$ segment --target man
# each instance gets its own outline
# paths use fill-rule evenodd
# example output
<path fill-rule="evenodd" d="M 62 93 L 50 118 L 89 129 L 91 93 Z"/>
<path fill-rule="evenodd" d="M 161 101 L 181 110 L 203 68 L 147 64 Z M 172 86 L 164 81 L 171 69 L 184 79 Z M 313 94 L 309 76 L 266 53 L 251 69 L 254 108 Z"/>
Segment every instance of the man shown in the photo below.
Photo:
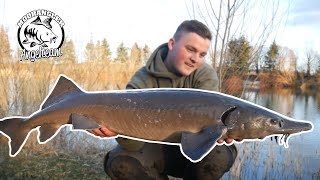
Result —
<path fill-rule="evenodd" d="M 181 23 L 175 33 L 168 43 L 163 44 L 156 49 L 150 57 L 145 66 L 138 70 L 127 85 L 127 89 L 156 88 L 193 88 L 217 91 L 218 81 L 217 75 L 213 68 L 204 62 L 204 58 L 208 51 L 212 37 L 210 31 L 205 25 L 195 19 Z M 167 175 L 178 177 L 185 179 L 199 179 L 203 180 L 208 179 L 220 179 L 225 172 L 229 171 L 237 155 L 237 151 L 234 145 L 228 146 L 223 145 L 217 146 L 201 161 L 197 163 L 192 163 L 182 155 L 178 146 L 164 145 L 140 142 L 122 138 L 117 138 L 119 146 L 108 153 L 105 159 L 105 170 L 112 179 L 168 179 Z M 101 137 L 108 136 L 114 136 L 114 133 L 105 128 L 89 131 Z M 217 141 L 221 143 L 225 141 L 230 144 L 234 139 L 221 139 Z"/>

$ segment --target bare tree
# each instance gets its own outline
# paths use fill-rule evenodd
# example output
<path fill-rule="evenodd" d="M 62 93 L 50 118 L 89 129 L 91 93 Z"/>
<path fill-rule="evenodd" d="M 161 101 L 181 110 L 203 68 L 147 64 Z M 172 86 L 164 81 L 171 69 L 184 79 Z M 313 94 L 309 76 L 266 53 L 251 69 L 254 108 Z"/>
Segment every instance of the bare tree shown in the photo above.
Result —
<path fill-rule="evenodd" d="M 286 47 L 279 47 L 279 61 L 276 68 L 278 72 L 286 72 L 295 73 L 297 70 L 297 57 L 294 51 L 293 50 Z"/>
<path fill-rule="evenodd" d="M 311 48 L 307 48 L 305 51 L 305 59 L 306 69 L 307 67 L 306 72 L 306 77 L 308 78 L 312 75 L 310 74 L 314 72 L 318 69 L 316 69 L 317 65 L 316 65 L 318 60 L 319 62 L 319 57 L 320 57 L 319 53 L 315 51 L 315 50 Z"/>
<path fill-rule="evenodd" d="M 213 66 L 218 70 L 219 78 L 220 78 L 219 89 L 222 90 L 223 81 L 225 80 L 227 70 L 225 64 L 227 62 L 228 42 L 233 38 L 239 37 L 243 35 L 247 37 L 253 48 L 248 63 L 248 67 L 254 62 L 258 64 L 263 49 L 266 42 L 270 37 L 270 35 L 276 31 L 276 28 L 280 27 L 280 23 L 285 19 L 287 11 L 286 9 L 283 13 L 279 11 L 279 0 L 267 1 L 234 0 L 224 0 L 216 1 L 206 0 L 200 1 L 190 0 L 186 0 L 186 4 L 190 17 L 194 19 L 198 19 L 204 22 L 212 31 L 214 35 L 210 52 L 210 58 Z"/>

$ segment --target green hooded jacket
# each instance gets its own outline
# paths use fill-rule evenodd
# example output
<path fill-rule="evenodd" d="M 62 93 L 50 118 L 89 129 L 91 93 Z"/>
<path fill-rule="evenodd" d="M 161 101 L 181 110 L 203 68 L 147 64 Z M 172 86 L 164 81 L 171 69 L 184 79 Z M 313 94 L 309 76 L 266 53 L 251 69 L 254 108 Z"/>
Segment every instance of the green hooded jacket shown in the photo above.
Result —
<path fill-rule="evenodd" d="M 158 88 L 191 88 L 218 91 L 218 80 L 216 71 L 209 65 L 205 63 L 192 73 L 188 76 L 178 76 L 171 72 L 169 72 L 164 63 L 166 57 L 168 52 L 168 44 L 166 43 L 160 46 L 152 53 L 145 66 L 139 69 L 134 75 L 129 82 L 126 87 L 128 89 Z M 118 143 L 123 147 L 128 150 L 135 151 L 141 149 L 144 144 L 145 143 L 137 141 L 121 138 L 117 138 Z"/>

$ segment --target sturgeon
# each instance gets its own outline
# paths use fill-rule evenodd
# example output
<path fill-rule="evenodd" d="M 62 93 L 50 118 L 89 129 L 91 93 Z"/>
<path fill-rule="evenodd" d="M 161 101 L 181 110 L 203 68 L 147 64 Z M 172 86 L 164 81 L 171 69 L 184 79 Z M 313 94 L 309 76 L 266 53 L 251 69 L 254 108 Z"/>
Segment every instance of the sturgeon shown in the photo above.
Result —
<path fill-rule="evenodd" d="M 75 82 L 64 75 L 60 75 L 50 93 L 41 105 L 39 110 L 27 117 L 18 116 L 5 118 L 0 120 L 0 132 L 8 138 L 9 154 L 12 158 L 19 153 L 29 136 L 32 130 L 38 130 L 37 140 L 41 144 L 46 143 L 54 137 L 62 127 L 69 125 L 75 130 L 83 131 L 102 127 L 106 127 L 119 135 L 109 138 L 124 137 L 147 142 L 174 145 L 179 145 L 182 154 L 192 162 L 199 162 L 216 146 L 218 138 L 228 138 L 244 140 L 258 140 L 270 136 L 283 136 L 278 144 L 287 146 L 287 142 L 291 134 L 312 131 L 314 125 L 310 122 L 293 119 L 263 107 L 230 95 L 212 91 L 178 88 L 166 88 L 106 91 L 96 91 L 88 92 L 80 88 Z"/>

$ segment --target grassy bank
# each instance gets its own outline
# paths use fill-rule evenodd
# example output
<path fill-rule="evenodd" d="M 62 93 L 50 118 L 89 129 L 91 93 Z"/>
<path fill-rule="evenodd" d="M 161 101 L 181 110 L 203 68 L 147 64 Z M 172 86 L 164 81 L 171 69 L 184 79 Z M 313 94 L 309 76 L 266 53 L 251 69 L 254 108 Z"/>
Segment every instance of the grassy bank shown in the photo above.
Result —
<path fill-rule="evenodd" d="M 72 153 L 65 153 L 61 152 L 57 153 L 51 153 L 39 152 L 26 155 L 22 154 L 14 158 L 7 158 L 6 160 L 2 159 L 2 163 L 0 163 L 0 179 L 106 179 L 107 177 L 103 170 L 102 162 L 103 158 L 101 155 L 92 157 L 88 156 L 84 159 L 77 156 L 73 156 Z"/>

